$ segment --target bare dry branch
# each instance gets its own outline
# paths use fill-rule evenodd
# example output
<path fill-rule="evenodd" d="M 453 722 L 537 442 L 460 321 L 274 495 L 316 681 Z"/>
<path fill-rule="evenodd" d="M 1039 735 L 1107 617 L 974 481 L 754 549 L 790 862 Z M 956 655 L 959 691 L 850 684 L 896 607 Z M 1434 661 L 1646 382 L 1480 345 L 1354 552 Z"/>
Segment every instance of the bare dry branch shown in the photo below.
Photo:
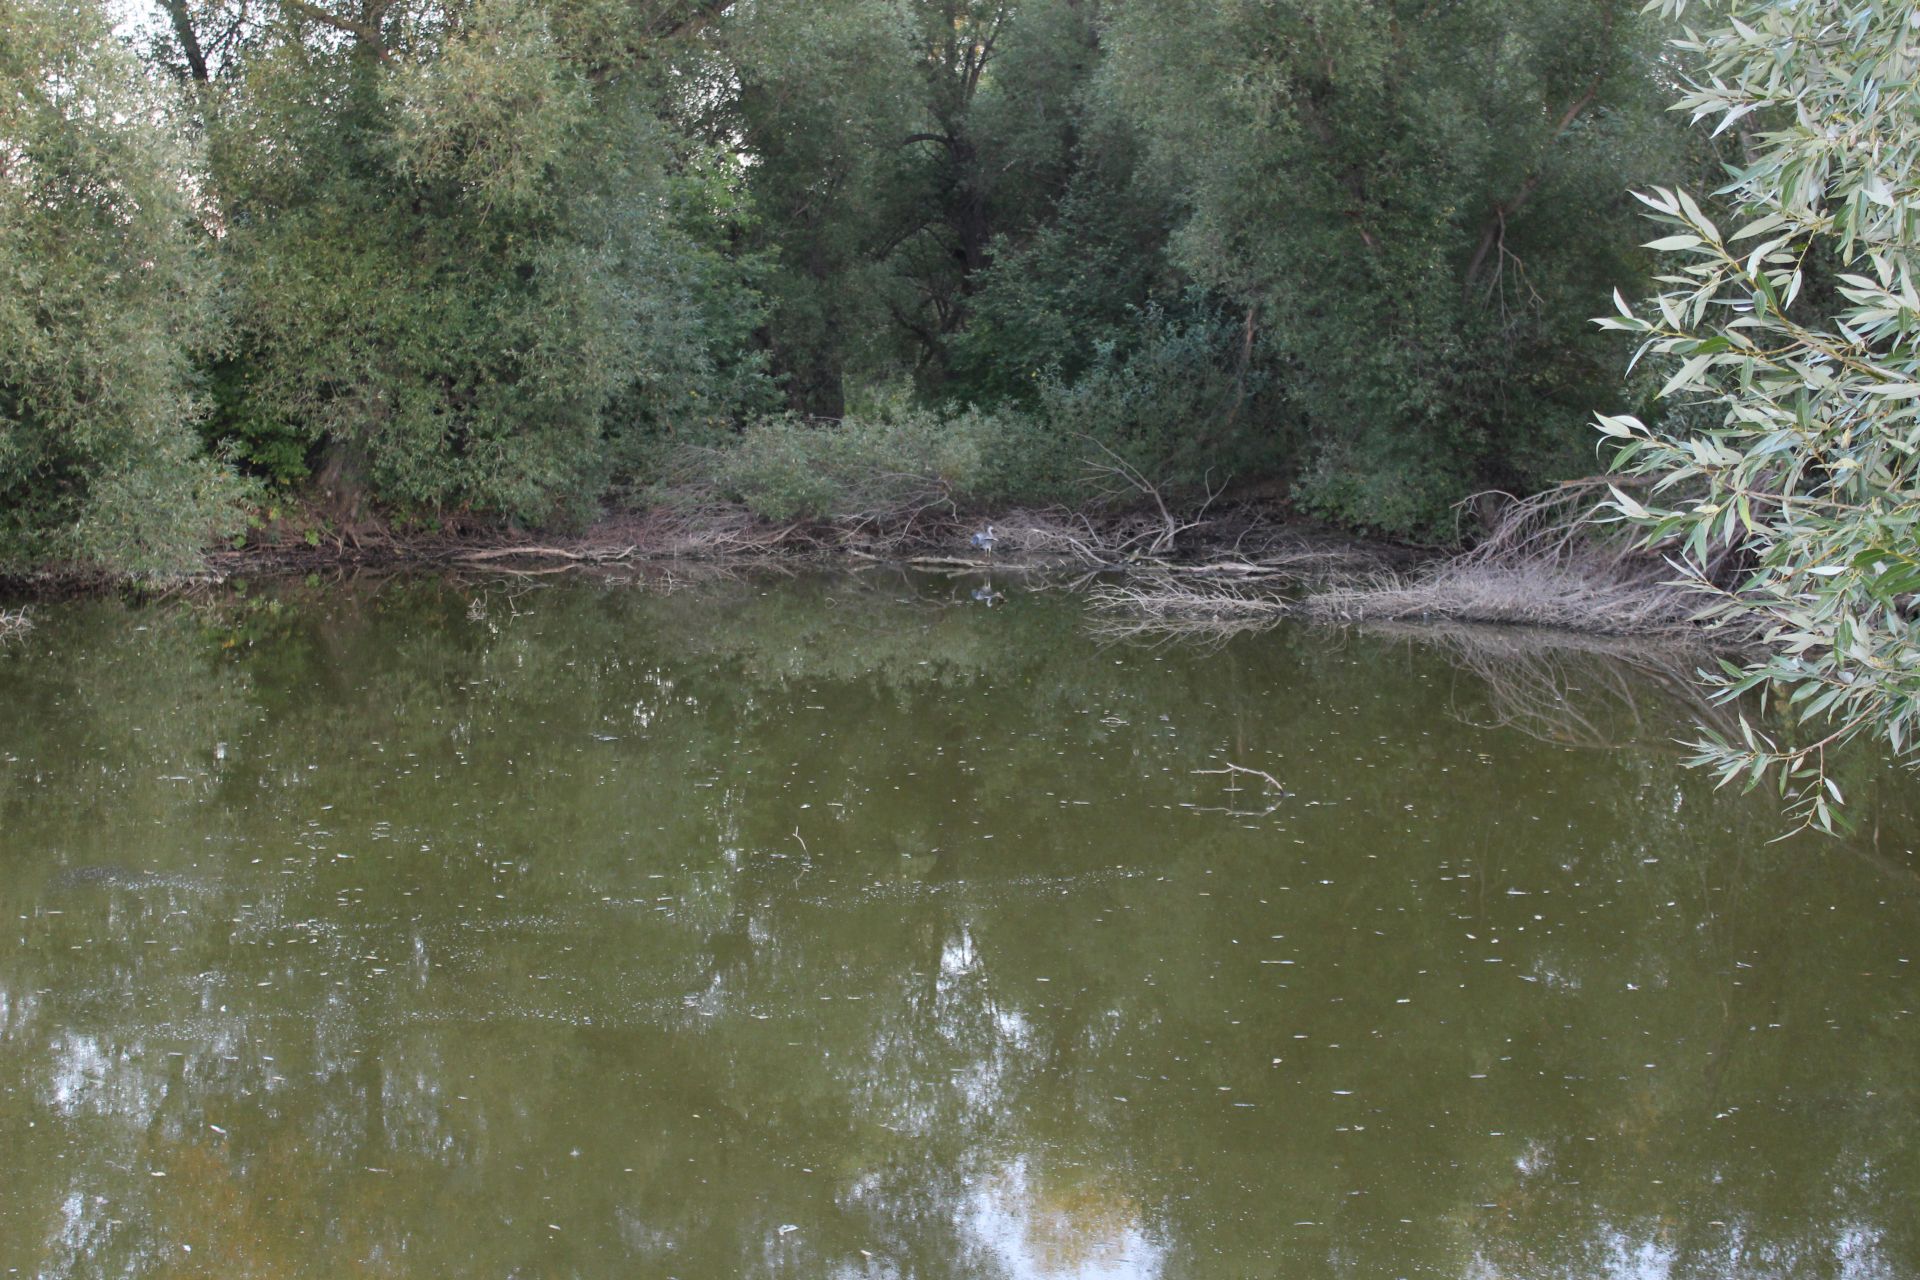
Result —
<path fill-rule="evenodd" d="M 1238 817 L 1266 817 L 1276 812 L 1290 795 L 1282 783 L 1269 772 L 1233 763 L 1226 763 L 1223 768 L 1191 771 L 1196 775 L 1225 776 L 1231 780 L 1226 789 L 1230 795 L 1245 789 L 1231 783 L 1231 781 L 1243 777 L 1260 780 L 1264 784 L 1261 795 L 1269 801 L 1263 810 L 1243 810 L 1229 806 L 1221 808 L 1195 806 L 1205 811 L 1219 812 Z"/>
<path fill-rule="evenodd" d="M 1179 519 L 1172 513 L 1159 486 L 1150 481 L 1135 467 L 1105 443 L 1085 434 L 1079 437 L 1100 451 L 1105 460 L 1089 459 L 1084 464 L 1089 476 L 1106 501 L 1115 503 L 1130 494 L 1150 500 L 1159 516 L 1159 523 L 1145 546 L 1144 554 L 1152 559 L 1172 554 L 1180 535 L 1207 524 L 1205 513 L 1217 499 L 1224 488 L 1213 488 L 1209 474 L 1206 498 L 1190 519 Z"/>

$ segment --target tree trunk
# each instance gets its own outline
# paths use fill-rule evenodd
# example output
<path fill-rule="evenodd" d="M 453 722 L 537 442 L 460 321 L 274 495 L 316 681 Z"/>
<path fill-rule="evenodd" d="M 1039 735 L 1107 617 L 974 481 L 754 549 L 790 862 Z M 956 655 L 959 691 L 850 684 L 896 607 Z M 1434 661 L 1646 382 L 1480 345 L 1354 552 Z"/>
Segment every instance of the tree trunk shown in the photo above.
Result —
<path fill-rule="evenodd" d="M 209 72 L 203 49 L 197 37 L 185 0 L 162 0 L 188 67 L 190 77 L 195 81 L 203 84 L 209 82 Z"/>

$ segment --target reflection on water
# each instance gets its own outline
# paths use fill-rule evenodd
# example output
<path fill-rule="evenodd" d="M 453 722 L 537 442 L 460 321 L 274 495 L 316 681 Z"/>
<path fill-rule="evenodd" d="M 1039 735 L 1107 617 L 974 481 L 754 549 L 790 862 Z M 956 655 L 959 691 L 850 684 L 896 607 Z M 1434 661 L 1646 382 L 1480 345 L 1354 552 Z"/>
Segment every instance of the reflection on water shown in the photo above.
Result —
<path fill-rule="evenodd" d="M 1605 653 L 1553 657 L 1546 684 L 1503 680 L 1544 660 L 1474 644 L 1287 629 L 1206 652 L 1093 646 L 1069 600 L 1017 591 L 983 609 L 962 589 L 875 578 L 730 585 L 675 593 L 581 584 L 521 594 L 439 581 L 215 606 L 64 605 L 0 658 L 0 1269 L 45 1276 L 1310 1277 L 1909 1277 L 1920 1273 L 1916 834 L 1909 787 L 1858 765 L 1859 837 L 1773 844 L 1778 814 L 1682 774 L 1670 739 L 1684 726 L 1659 686 Z M 1229 761 L 1273 773 L 1288 795 L 1207 773 Z"/>

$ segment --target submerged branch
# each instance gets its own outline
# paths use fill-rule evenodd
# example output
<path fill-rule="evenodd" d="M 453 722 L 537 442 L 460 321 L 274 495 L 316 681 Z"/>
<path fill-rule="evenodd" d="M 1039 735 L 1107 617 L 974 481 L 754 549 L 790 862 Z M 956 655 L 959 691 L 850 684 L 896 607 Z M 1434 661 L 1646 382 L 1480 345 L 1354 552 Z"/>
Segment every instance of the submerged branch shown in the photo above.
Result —
<path fill-rule="evenodd" d="M 1230 780 L 1226 789 L 1229 794 L 1236 794 L 1245 789 L 1235 784 L 1241 778 L 1257 779 L 1264 784 L 1262 794 L 1269 802 L 1262 810 L 1241 810 L 1230 806 L 1223 809 L 1215 807 L 1204 809 L 1210 812 L 1224 812 L 1230 817 L 1266 817 L 1276 812 L 1291 794 L 1278 779 L 1266 771 L 1229 762 L 1222 768 L 1194 770 L 1196 776 L 1224 776 Z"/>

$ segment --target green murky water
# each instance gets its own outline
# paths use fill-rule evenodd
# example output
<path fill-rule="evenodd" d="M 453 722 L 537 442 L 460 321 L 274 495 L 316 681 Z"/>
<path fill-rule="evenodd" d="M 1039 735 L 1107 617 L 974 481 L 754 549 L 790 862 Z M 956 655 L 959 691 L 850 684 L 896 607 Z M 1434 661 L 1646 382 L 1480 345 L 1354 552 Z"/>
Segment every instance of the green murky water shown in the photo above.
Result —
<path fill-rule="evenodd" d="M 1849 842 L 1767 844 L 1779 819 L 1767 803 L 1714 794 L 1677 766 L 1683 710 L 1621 660 L 1294 629 L 1205 651 L 1094 645 L 1071 599 L 1024 593 L 984 609 L 960 586 L 872 577 L 680 589 L 577 584 L 523 593 L 441 581 L 288 596 L 278 605 L 53 605 L 0 662 L 0 1272 L 42 1276 L 947 1277 L 1912 1277 L 1920 1274 L 1920 830 L 1908 786 L 1867 769 L 1849 778 L 1867 825 Z M 1287 796 L 1198 771 L 1230 760 L 1276 774 Z"/>

